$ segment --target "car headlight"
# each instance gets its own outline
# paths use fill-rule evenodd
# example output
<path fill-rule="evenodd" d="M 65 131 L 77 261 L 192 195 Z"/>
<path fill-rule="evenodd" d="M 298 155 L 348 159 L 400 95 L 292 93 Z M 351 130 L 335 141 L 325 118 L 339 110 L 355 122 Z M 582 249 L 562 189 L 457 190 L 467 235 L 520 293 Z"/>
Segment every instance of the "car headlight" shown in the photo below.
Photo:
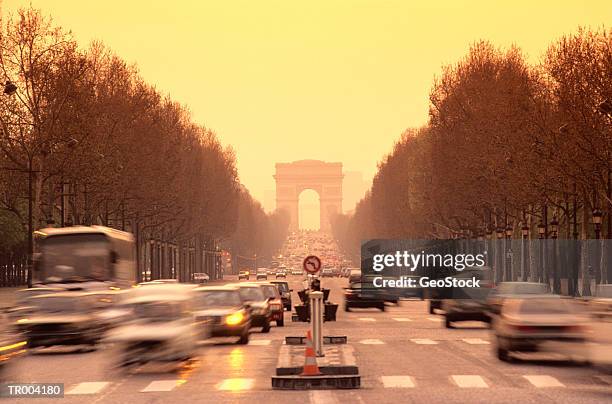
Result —
<path fill-rule="evenodd" d="M 236 325 L 241 323 L 244 319 L 244 314 L 241 312 L 236 312 L 227 316 L 226 317 L 225 321 L 227 325 Z"/>

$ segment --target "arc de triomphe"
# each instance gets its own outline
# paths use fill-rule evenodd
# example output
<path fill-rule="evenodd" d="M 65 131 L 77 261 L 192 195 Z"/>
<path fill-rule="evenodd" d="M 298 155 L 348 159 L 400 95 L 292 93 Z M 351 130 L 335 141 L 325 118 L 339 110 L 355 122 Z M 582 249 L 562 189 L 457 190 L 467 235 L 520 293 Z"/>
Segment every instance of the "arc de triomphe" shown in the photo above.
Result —
<path fill-rule="evenodd" d="M 342 168 L 342 163 L 330 163 L 317 160 L 301 160 L 290 163 L 277 163 L 274 178 L 276 182 L 276 209 L 286 209 L 290 216 L 289 231 L 298 230 L 299 226 L 298 206 L 300 193 L 307 189 L 311 189 L 318 193 L 320 202 L 320 231 L 331 232 L 330 218 L 337 213 L 342 213 L 342 183 L 343 179 Z"/>

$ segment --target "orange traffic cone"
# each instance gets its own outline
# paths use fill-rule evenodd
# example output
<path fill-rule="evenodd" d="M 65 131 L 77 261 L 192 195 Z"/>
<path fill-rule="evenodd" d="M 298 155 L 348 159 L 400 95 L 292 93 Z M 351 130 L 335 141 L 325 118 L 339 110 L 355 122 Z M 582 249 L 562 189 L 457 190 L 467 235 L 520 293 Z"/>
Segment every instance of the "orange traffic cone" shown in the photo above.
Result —
<path fill-rule="evenodd" d="M 301 376 L 311 376 L 322 375 L 318 367 L 316 359 L 316 354 L 314 350 L 312 338 L 310 329 L 307 333 L 305 353 L 305 362 Z"/>

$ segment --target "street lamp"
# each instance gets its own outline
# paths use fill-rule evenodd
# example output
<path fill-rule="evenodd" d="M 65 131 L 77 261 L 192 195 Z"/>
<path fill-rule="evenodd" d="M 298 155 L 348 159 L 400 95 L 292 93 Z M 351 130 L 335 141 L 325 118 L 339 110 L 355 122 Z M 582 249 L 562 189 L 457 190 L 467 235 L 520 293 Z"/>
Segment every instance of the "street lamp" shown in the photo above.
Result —
<path fill-rule="evenodd" d="M 545 237 L 545 230 L 546 232 L 545 225 L 541 222 L 540 222 L 537 227 L 538 227 L 538 234 L 540 239 L 544 239 Z"/>
<path fill-rule="evenodd" d="M 539 269 L 538 273 L 539 277 L 539 281 L 542 282 L 544 278 L 544 247 L 545 247 L 544 243 L 544 239 L 546 235 L 546 227 L 543 222 L 540 222 L 537 227 L 538 228 L 539 242 Z"/>
<path fill-rule="evenodd" d="M 592 213 L 592 219 L 595 229 L 595 238 L 599 240 L 601 233 L 602 213 L 601 209 L 595 208 Z"/>
<path fill-rule="evenodd" d="M 552 233 L 551 237 L 555 240 L 558 236 L 559 223 L 556 217 L 553 217 L 552 221 L 551 222 Z"/>
<path fill-rule="evenodd" d="M 504 231 L 503 229 L 498 227 L 496 230 L 496 233 L 497 239 L 502 239 L 504 235 Z"/>
<path fill-rule="evenodd" d="M 524 224 L 521 229 L 522 237 L 524 239 L 528 238 L 529 234 L 529 232 L 530 228 L 525 224 Z"/>

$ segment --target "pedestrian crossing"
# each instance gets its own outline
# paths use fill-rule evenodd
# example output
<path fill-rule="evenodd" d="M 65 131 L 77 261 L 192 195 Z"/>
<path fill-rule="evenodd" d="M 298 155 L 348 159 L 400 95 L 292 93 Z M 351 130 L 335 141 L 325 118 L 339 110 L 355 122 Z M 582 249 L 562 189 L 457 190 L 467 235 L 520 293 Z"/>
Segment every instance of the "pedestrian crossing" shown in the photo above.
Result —
<path fill-rule="evenodd" d="M 437 345 L 442 342 L 446 343 L 451 342 L 460 342 L 465 343 L 471 345 L 490 345 L 489 341 L 479 338 L 465 338 L 458 340 L 436 340 L 428 338 L 413 338 L 408 340 L 413 343 L 419 345 Z M 357 342 L 361 344 L 368 345 L 386 345 L 386 342 L 380 339 L 364 339 Z"/>
<path fill-rule="evenodd" d="M 491 379 L 481 375 L 473 374 L 459 374 L 435 379 L 428 377 L 420 377 L 413 375 L 388 375 L 378 376 L 373 379 L 374 388 L 381 387 L 387 389 L 408 389 L 428 387 L 434 388 L 442 383 L 462 389 L 484 389 L 496 387 L 496 383 Z M 562 381 L 551 375 L 541 375 L 527 374 L 525 375 L 511 375 L 514 380 L 513 384 L 521 388 L 534 388 L 538 389 L 555 388 L 562 389 L 577 383 L 571 379 Z M 213 384 L 214 390 L 222 392 L 227 391 L 238 392 L 258 389 L 263 390 L 270 389 L 270 378 L 226 378 Z M 167 393 L 175 391 L 190 383 L 199 385 L 199 382 L 182 379 L 161 379 L 150 381 L 136 388 L 139 393 Z M 72 386 L 67 386 L 66 395 L 93 395 L 103 393 L 111 388 L 113 382 L 105 381 L 90 381 L 76 384 Z M 612 386 L 612 380 L 608 377 L 595 376 L 594 383 L 605 386 Z M 373 380 L 365 381 L 365 384 L 371 384 Z"/>
<path fill-rule="evenodd" d="M 426 386 L 433 387 L 439 385 L 443 380 L 435 380 L 433 383 L 431 379 L 420 378 L 410 375 L 389 375 L 385 376 L 381 376 L 377 379 L 384 388 L 390 388 L 397 389 L 422 387 Z M 495 387 L 495 383 L 481 375 L 469 374 L 464 375 L 449 375 L 447 383 L 456 387 L 464 389 L 483 389 Z M 567 385 L 555 377 L 550 375 L 517 375 L 512 377 L 520 378 L 528 383 L 515 383 L 523 387 L 534 388 L 566 388 Z M 602 385 L 612 386 L 612 380 L 599 379 Z"/>

